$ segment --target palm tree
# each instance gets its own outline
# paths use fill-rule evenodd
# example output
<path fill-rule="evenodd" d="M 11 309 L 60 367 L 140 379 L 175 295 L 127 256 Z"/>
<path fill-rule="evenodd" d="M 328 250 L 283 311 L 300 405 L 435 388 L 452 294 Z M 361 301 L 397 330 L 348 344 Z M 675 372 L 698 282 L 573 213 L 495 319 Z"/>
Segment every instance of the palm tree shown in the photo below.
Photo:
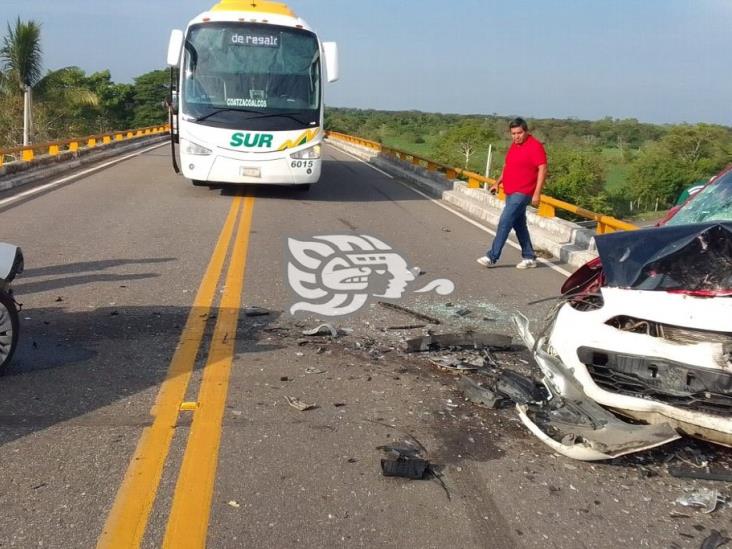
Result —
<path fill-rule="evenodd" d="M 42 53 L 40 45 L 40 25 L 34 21 L 22 22 L 17 18 L 14 28 L 8 23 L 8 33 L 3 39 L 2 47 L 0 49 L 0 60 L 4 74 L 3 81 L 5 87 L 12 95 L 14 89 L 24 94 L 24 114 L 23 145 L 28 145 L 31 126 L 31 111 L 32 87 L 40 79 L 42 63 L 41 59 Z"/>

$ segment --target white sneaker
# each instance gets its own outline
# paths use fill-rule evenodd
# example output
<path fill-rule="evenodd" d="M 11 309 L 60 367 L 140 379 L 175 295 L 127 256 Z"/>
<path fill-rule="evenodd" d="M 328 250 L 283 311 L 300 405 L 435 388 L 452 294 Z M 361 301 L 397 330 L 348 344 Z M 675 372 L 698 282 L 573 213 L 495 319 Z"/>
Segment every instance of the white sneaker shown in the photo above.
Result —
<path fill-rule="evenodd" d="M 490 267 L 488 268 L 495 266 L 496 263 L 486 256 L 482 256 L 476 260 L 479 264 L 485 267 Z"/>
<path fill-rule="evenodd" d="M 535 260 L 525 259 L 523 259 L 520 263 L 516 265 L 517 270 L 518 269 L 524 269 L 535 268 L 537 264 Z"/>

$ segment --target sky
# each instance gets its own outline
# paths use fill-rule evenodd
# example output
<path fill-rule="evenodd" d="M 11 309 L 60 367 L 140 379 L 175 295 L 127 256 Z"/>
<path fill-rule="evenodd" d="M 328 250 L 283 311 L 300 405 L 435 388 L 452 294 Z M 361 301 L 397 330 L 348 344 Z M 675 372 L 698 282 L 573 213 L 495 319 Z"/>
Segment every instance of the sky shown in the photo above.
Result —
<path fill-rule="evenodd" d="M 316 30 L 322 39 L 339 43 L 341 80 L 326 87 L 326 103 L 331 106 L 469 114 L 523 115 L 527 117 L 597 119 L 609 116 L 659 123 L 704 122 L 732 125 L 732 72 L 729 59 L 732 52 L 732 0 L 474 0 L 291 0 L 288 4 Z M 75 64 L 88 72 L 109 69 L 115 82 L 131 82 L 135 76 L 164 66 L 170 29 L 184 27 L 189 19 L 210 7 L 216 0 L 0 0 L 0 35 L 4 36 L 9 21 L 32 19 L 41 23 L 45 67 L 52 70 Z"/>

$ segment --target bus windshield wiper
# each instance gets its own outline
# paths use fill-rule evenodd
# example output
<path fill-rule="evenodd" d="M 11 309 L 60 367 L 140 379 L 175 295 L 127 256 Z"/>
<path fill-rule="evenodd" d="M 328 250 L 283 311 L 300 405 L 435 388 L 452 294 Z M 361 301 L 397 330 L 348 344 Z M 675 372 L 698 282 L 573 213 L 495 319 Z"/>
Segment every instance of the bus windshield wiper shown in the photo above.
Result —
<path fill-rule="evenodd" d="M 295 115 L 307 115 L 308 113 L 304 111 L 297 111 L 293 113 L 273 113 L 263 114 L 260 116 L 252 117 L 258 119 L 264 118 L 279 117 L 283 117 L 288 118 L 302 124 L 310 124 L 313 120 L 303 120 Z"/>
<path fill-rule="evenodd" d="M 217 114 L 224 112 L 238 112 L 256 114 L 262 114 L 261 111 L 250 110 L 230 107 L 231 108 L 223 108 L 217 109 L 205 115 L 195 118 L 193 122 L 200 122 L 205 120 Z M 253 118 L 259 118 L 258 116 Z"/>

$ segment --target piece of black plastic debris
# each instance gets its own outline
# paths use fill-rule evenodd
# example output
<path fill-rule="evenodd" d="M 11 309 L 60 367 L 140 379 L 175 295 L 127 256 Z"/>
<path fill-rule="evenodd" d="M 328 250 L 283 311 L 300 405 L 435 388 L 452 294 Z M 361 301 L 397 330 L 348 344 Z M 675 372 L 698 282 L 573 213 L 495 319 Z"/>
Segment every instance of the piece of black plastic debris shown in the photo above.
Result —
<path fill-rule="evenodd" d="M 59 296 L 55 299 L 55 302 L 62 302 L 64 301 L 63 297 Z"/>
<path fill-rule="evenodd" d="M 724 529 L 722 532 L 715 530 L 711 530 L 711 534 L 706 538 L 702 541 L 701 549 L 715 549 L 723 546 L 727 544 L 730 540 L 726 531 Z"/>
<path fill-rule="evenodd" d="M 386 329 L 390 331 L 399 330 L 407 330 L 424 328 L 427 326 L 424 324 L 413 324 L 415 325 L 393 326 L 389 327 Z"/>
<path fill-rule="evenodd" d="M 677 466 L 673 467 L 668 467 L 669 475 L 679 478 L 706 480 L 728 482 L 732 482 L 732 471 L 717 470 L 695 469 L 690 467 Z"/>
<path fill-rule="evenodd" d="M 245 316 L 250 317 L 266 316 L 270 315 L 270 311 L 266 309 L 258 307 L 247 307 L 244 312 Z"/>
<path fill-rule="evenodd" d="M 497 349 L 506 349 L 510 348 L 512 341 L 511 337 L 506 335 L 493 333 L 474 333 L 470 332 L 463 334 L 436 334 L 407 340 L 401 344 L 402 350 L 406 352 L 423 352 L 448 348 L 469 348 L 478 349 L 487 347 Z"/>
<path fill-rule="evenodd" d="M 289 377 L 287 376 L 281 376 L 280 379 L 281 382 L 285 382 L 289 381 Z"/>
<path fill-rule="evenodd" d="M 337 408 L 344 407 L 346 406 L 346 403 L 341 402 L 337 402 L 332 405 Z"/>
<path fill-rule="evenodd" d="M 425 475 L 429 468 L 429 461 L 419 458 L 404 458 L 400 457 L 395 459 L 381 459 L 381 467 L 384 476 L 391 477 L 399 477 L 420 480 L 425 478 Z"/>
<path fill-rule="evenodd" d="M 487 388 L 480 386 L 479 384 L 467 377 L 462 377 L 458 383 L 458 388 L 462 391 L 466 398 L 474 403 L 486 406 L 489 408 L 494 409 L 498 408 L 504 402 L 504 398 Z"/>
<path fill-rule="evenodd" d="M 408 314 L 418 319 L 437 325 L 441 324 L 440 320 L 399 305 L 383 301 L 379 301 L 378 304 L 382 307 L 398 311 L 404 313 Z"/>
<path fill-rule="evenodd" d="M 528 404 L 545 400 L 546 396 L 534 380 L 512 371 L 508 370 L 504 370 L 501 374 L 496 386 L 497 391 L 518 404 Z"/>
<path fill-rule="evenodd" d="M 461 317 L 465 317 L 471 314 L 473 312 L 469 309 L 467 308 L 463 308 L 458 310 L 453 313 L 457 316 Z"/>

